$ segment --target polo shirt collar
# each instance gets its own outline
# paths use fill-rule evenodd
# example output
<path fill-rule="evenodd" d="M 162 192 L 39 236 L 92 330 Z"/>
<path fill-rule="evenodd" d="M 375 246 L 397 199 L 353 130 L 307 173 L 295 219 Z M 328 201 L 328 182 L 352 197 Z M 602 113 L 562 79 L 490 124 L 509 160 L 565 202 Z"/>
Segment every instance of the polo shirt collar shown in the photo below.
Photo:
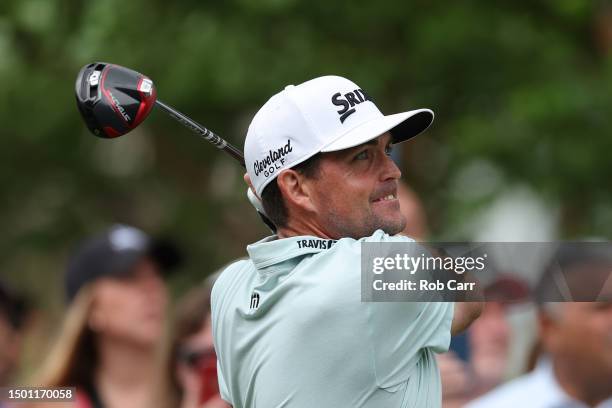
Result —
<path fill-rule="evenodd" d="M 247 251 L 251 260 L 257 269 L 261 269 L 302 255 L 318 253 L 330 249 L 338 241 L 331 239 L 327 239 L 314 236 L 298 236 L 280 239 L 274 235 L 247 246 Z"/>

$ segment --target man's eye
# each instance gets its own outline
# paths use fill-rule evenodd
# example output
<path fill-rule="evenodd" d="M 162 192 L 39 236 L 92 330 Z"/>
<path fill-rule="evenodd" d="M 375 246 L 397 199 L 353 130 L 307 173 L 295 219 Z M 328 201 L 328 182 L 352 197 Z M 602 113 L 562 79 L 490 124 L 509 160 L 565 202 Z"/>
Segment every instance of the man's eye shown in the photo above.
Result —
<path fill-rule="evenodd" d="M 355 160 L 363 160 L 368 159 L 368 152 L 366 149 L 355 156 Z"/>
<path fill-rule="evenodd" d="M 390 156 L 391 155 L 393 150 L 393 146 L 392 145 L 388 145 L 385 149 L 385 152 L 387 156 Z"/>

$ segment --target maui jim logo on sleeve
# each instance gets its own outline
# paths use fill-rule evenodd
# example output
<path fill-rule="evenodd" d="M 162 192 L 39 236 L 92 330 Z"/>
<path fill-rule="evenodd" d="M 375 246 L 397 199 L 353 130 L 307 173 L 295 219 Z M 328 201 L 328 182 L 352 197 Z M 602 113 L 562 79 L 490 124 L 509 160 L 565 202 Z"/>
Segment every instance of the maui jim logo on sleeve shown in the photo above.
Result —
<path fill-rule="evenodd" d="M 264 176 L 267 177 L 271 176 L 275 171 L 281 169 L 285 162 L 285 156 L 291 152 L 292 152 L 292 147 L 289 139 L 285 145 L 275 150 L 270 150 L 267 156 L 260 160 L 256 160 L 254 163 L 254 171 L 256 176 L 259 176 L 260 173 L 264 173 Z"/>
<path fill-rule="evenodd" d="M 343 107 L 337 112 L 340 116 L 339 120 L 342 123 L 353 113 L 356 111 L 355 106 L 363 102 L 371 101 L 371 98 L 361 89 L 357 89 L 353 91 L 343 94 L 339 92 L 332 96 L 331 101 L 334 105 Z"/>

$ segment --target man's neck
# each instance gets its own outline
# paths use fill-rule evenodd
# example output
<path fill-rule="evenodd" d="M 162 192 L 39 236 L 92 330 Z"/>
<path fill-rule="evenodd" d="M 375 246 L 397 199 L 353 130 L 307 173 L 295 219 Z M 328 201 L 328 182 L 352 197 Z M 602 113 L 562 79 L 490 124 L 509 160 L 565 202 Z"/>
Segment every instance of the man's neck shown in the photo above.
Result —
<path fill-rule="evenodd" d="M 103 338 L 98 341 L 99 365 L 95 374 L 95 387 L 103 401 L 111 407 L 117 406 L 118 403 L 125 406 L 144 407 L 148 406 L 155 386 L 155 379 L 156 350 L 154 346 L 146 347 L 117 340 Z M 131 404 L 123 404 L 129 400 Z"/>
<path fill-rule="evenodd" d="M 326 239 L 338 239 L 337 237 L 333 237 L 330 233 L 320 226 L 316 224 L 312 223 L 298 222 L 293 222 L 285 227 L 278 229 L 277 234 L 279 238 L 287 238 L 295 236 L 313 236 Z"/>
<path fill-rule="evenodd" d="M 577 369 L 574 364 L 559 359 L 553 360 L 553 367 L 554 375 L 559 385 L 567 395 L 578 401 L 585 403 L 590 407 L 594 407 L 612 396 L 610 391 L 609 376 L 589 375 L 593 371 L 586 366 L 585 370 Z"/>

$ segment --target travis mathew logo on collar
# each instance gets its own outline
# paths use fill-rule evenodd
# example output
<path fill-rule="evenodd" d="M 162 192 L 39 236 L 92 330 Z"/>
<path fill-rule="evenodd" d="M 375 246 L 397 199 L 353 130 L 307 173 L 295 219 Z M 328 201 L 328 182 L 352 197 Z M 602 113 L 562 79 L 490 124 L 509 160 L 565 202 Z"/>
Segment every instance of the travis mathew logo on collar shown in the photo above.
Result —
<path fill-rule="evenodd" d="M 372 99 L 361 89 L 357 89 L 353 91 L 343 94 L 339 92 L 335 93 L 331 98 L 331 101 L 334 105 L 343 107 L 338 111 L 339 117 L 340 122 L 343 123 L 350 115 L 356 111 L 355 106 L 363 102 L 372 101 Z"/>
<path fill-rule="evenodd" d="M 269 177 L 277 170 L 281 168 L 285 163 L 285 156 L 293 151 L 289 138 L 285 145 L 277 149 L 273 150 L 269 150 L 268 155 L 260 160 L 255 160 L 254 165 L 254 171 L 256 176 L 263 172 L 265 177 Z"/>
<path fill-rule="evenodd" d="M 305 248 L 324 249 L 330 249 L 338 240 L 326 239 L 309 239 L 307 240 L 298 240 L 297 245 L 299 249 Z"/>

